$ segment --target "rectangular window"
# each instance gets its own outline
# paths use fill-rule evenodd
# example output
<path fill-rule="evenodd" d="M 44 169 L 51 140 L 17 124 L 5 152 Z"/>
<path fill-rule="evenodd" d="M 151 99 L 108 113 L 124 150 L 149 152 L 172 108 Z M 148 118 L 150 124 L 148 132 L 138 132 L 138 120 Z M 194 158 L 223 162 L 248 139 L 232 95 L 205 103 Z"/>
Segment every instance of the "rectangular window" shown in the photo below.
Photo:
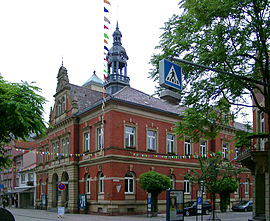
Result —
<path fill-rule="evenodd" d="M 25 182 L 25 174 L 21 174 L 21 184 L 24 184 Z"/>
<path fill-rule="evenodd" d="M 260 119 L 259 126 L 259 132 L 264 133 L 265 131 L 265 125 L 264 112 L 261 112 L 259 115 L 259 121 Z M 261 151 L 264 151 L 265 149 L 265 140 L 262 138 L 260 138 L 259 141 L 259 147 Z"/>
<path fill-rule="evenodd" d="M 65 154 L 66 142 L 65 138 L 62 138 L 61 143 L 61 153 L 64 154 Z"/>
<path fill-rule="evenodd" d="M 191 155 L 192 154 L 191 151 L 191 140 L 187 138 L 185 138 L 184 147 L 185 151 L 185 155 Z"/>
<path fill-rule="evenodd" d="M 98 129 L 97 127 L 97 149 L 99 150 L 103 149 L 103 145 L 104 147 L 103 142 L 103 128 L 99 127 Z"/>
<path fill-rule="evenodd" d="M 134 127 L 126 126 L 125 127 L 125 147 L 135 147 L 135 129 Z"/>
<path fill-rule="evenodd" d="M 69 137 L 66 137 L 66 152 L 64 153 L 69 154 Z"/>
<path fill-rule="evenodd" d="M 200 154 L 203 155 L 207 154 L 207 141 L 203 140 L 201 140 L 200 145 Z"/>
<path fill-rule="evenodd" d="M 53 153 L 52 159 L 55 159 L 55 143 L 52 143 L 52 155 Z"/>
<path fill-rule="evenodd" d="M 134 193 L 134 181 L 133 177 L 125 177 L 125 192 L 126 194 L 130 194 Z"/>
<path fill-rule="evenodd" d="M 175 153 L 175 136 L 170 134 L 167 134 L 167 152 L 170 153 Z"/>
<path fill-rule="evenodd" d="M 29 173 L 28 176 L 28 181 L 34 181 L 34 174 L 33 173 Z"/>
<path fill-rule="evenodd" d="M 147 133 L 147 150 L 150 150 L 155 151 L 156 149 L 156 144 L 157 140 L 156 131 L 148 130 Z"/>
<path fill-rule="evenodd" d="M 60 155 L 59 154 L 59 142 L 57 141 L 55 145 L 56 151 L 56 156 Z"/>
<path fill-rule="evenodd" d="M 88 132 L 84 133 L 84 152 L 90 151 L 90 134 L 91 133 Z"/>
<path fill-rule="evenodd" d="M 248 180 L 244 183 L 245 189 L 245 194 L 249 194 L 249 181 Z"/>
<path fill-rule="evenodd" d="M 18 161 L 16 165 L 17 169 L 21 169 L 22 165 L 20 160 L 19 163 Z"/>
<path fill-rule="evenodd" d="M 222 155 L 224 159 L 228 159 L 228 152 L 229 144 L 227 143 L 223 143 L 222 150 Z"/>
<path fill-rule="evenodd" d="M 19 178 L 16 178 L 16 187 L 20 186 L 19 185 Z"/>
<path fill-rule="evenodd" d="M 48 155 L 49 151 L 49 147 L 46 147 L 45 150 L 46 151 L 45 154 L 45 161 L 48 162 L 49 160 L 49 153 Z"/>
<path fill-rule="evenodd" d="M 189 180 L 184 180 L 184 194 L 190 194 L 191 191 L 190 182 Z"/>
<path fill-rule="evenodd" d="M 239 151 L 237 147 L 235 150 L 235 159 L 237 159 L 239 155 Z"/>
<path fill-rule="evenodd" d="M 43 154 L 40 153 L 39 158 L 39 164 L 42 164 L 43 162 Z"/>
<path fill-rule="evenodd" d="M 86 193 L 89 194 L 90 194 L 90 186 L 91 182 L 90 181 L 90 177 L 88 177 L 86 181 Z"/>

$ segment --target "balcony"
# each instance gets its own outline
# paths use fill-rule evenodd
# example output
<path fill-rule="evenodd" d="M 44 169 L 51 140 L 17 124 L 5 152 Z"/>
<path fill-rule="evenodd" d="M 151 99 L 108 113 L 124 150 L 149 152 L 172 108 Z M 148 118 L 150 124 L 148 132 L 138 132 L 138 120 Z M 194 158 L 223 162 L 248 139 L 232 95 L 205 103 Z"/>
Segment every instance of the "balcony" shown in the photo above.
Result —
<path fill-rule="evenodd" d="M 267 150 L 260 150 L 259 148 L 255 148 L 253 147 L 248 149 L 240 151 L 238 157 L 238 161 L 241 162 L 242 165 L 246 167 L 252 171 L 256 170 L 255 169 L 255 165 L 260 162 L 266 162 L 267 164 Z"/>

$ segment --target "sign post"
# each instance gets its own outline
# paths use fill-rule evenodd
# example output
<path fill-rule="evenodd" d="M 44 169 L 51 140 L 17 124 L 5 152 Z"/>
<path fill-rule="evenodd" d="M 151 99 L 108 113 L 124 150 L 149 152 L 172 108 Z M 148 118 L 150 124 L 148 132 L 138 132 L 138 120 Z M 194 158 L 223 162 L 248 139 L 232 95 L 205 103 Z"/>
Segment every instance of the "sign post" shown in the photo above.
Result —
<path fill-rule="evenodd" d="M 149 217 L 149 213 L 151 218 L 152 216 L 152 205 L 151 207 L 152 202 L 151 197 L 151 193 L 147 193 L 147 217 Z"/>
<path fill-rule="evenodd" d="M 202 216 L 203 214 L 203 210 L 202 206 L 203 200 L 203 191 L 201 190 L 197 190 L 197 212 L 196 219 L 197 221 L 197 216 L 200 215 Z"/>

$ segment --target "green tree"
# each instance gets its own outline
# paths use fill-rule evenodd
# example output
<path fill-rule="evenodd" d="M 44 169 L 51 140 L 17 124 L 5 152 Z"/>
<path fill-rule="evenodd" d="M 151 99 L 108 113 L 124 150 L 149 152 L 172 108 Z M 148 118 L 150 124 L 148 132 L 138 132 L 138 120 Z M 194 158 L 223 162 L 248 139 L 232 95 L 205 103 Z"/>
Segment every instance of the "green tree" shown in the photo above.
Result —
<path fill-rule="evenodd" d="M 205 190 L 210 193 L 213 206 L 213 219 L 215 219 L 215 196 L 218 192 L 225 200 L 224 196 L 227 197 L 227 193 L 231 191 L 231 188 L 226 185 L 225 181 L 231 180 L 243 171 L 242 169 L 234 167 L 230 161 L 224 161 L 220 153 L 214 154 L 209 158 L 199 158 L 199 169 L 201 170 L 192 169 L 185 175 L 185 179 L 189 180 L 193 183 L 198 184 L 200 187 L 203 183 Z M 235 190 L 233 188 L 233 193 Z"/>
<path fill-rule="evenodd" d="M 185 60 L 218 69 L 233 74 L 228 75 L 210 71 L 189 65 L 181 64 L 183 71 L 183 86 L 181 92 L 181 105 L 193 109 L 203 115 L 207 115 L 209 110 L 214 110 L 219 103 L 221 99 L 226 100 L 229 105 L 233 105 L 237 114 L 243 107 L 256 107 L 261 111 L 267 113 L 270 117 L 270 94 L 269 55 L 270 18 L 269 13 L 270 7 L 269 0 L 244 0 L 240 1 L 222 0 L 182 0 L 180 3 L 179 15 L 173 15 L 171 19 L 165 23 L 164 32 L 161 38 L 160 45 L 156 47 L 161 49 L 161 53 L 153 55 L 151 62 L 155 66 L 150 75 L 156 80 L 158 77 L 159 61 L 163 58 L 179 57 Z M 264 98 L 264 103 L 261 103 L 255 95 L 260 93 Z M 252 95 L 255 104 L 250 104 L 249 95 Z M 211 112 L 217 115 L 217 112 Z M 269 117 L 268 126 L 270 121 Z"/>
<path fill-rule="evenodd" d="M 223 178 L 218 180 L 216 184 L 218 188 L 218 192 L 220 196 L 220 208 L 222 212 L 226 212 L 228 205 L 229 207 L 230 199 L 230 194 L 235 192 L 238 188 L 239 183 L 238 180 L 230 176 L 228 177 L 223 177 Z"/>
<path fill-rule="evenodd" d="M 164 175 L 158 173 L 154 171 L 150 171 L 145 173 L 144 173 L 140 176 L 139 181 L 141 188 L 146 191 L 150 193 L 151 193 L 152 203 L 152 211 L 154 215 L 156 215 L 158 211 L 158 195 L 163 191 L 170 188 L 171 186 L 170 178 Z"/>
<path fill-rule="evenodd" d="M 215 107 L 219 105 L 220 101 L 224 100 L 234 108 L 236 118 L 244 107 L 254 107 L 270 116 L 270 89 L 269 58 L 270 26 L 270 18 L 269 14 L 270 8 L 269 0 L 243 0 L 239 1 L 223 0 L 180 0 L 180 6 L 179 15 L 174 15 L 165 23 L 164 32 L 161 37 L 160 45 L 157 47 L 161 52 L 152 56 L 151 62 L 154 67 L 150 74 L 154 80 L 158 80 L 159 61 L 164 58 L 170 59 L 176 57 L 191 62 L 221 70 L 224 73 L 209 70 L 186 64 L 179 63 L 182 67 L 183 74 L 180 105 L 190 109 L 184 113 L 184 122 L 178 124 L 178 133 L 188 130 L 187 125 L 191 125 L 197 134 L 197 138 L 207 136 L 213 137 L 218 129 L 210 125 L 213 119 L 219 119 L 215 123 L 223 122 L 227 116 L 220 116 L 220 112 L 216 111 Z M 249 147 L 250 141 L 247 139 L 254 138 L 265 138 L 266 136 L 270 139 L 269 133 L 265 134 L 249 134 L 248 132 L 238 133 L 242 137 L 236 145 L 244 144 L 244 147 Z M 192 125 L 192 115 L 198 117 L 197 121 Z M 268 142 L 268 159 L 270 159 L 270 142 Z M 270 117 L 267 120 L 268 129 L 270 124 Z M 253 102 L 251 105 L 249 96 L 252 96 Z M 270 170 L 270 164 L 268 164 L 268 170 Z M 209 120 L 205 117 L 210 115 Z"/>
<path fill-rule="evenodd" d="M 12 140 L 26 140 L 31 134 L 35 134 L 37 136 L 45 134 L 46 130 L 46 126 L 43 119 L 43 105 L 45 102 L 45 98 L 39 95 L 40 91 L 38 87 L 32 85 L 25 82 L 19 83 L 10 83 L 6 81 L 0 76 L 0 146 L 0 169 L 8 167 L 10 162 L 7 157 L 4 156 L 4 152 L 3 145 L 8 143 Z"/>

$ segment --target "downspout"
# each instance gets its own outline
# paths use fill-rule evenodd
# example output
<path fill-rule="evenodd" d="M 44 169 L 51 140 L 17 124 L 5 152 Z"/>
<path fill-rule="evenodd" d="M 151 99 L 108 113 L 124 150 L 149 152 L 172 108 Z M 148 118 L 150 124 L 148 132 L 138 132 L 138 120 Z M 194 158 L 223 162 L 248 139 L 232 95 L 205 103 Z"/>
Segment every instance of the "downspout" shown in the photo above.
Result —
<path fill-rule="evenodd" d="M 79 187 L 79 183 L 80 185 L 79 180 L 79 157 L 77 157 L 77 167 L 78 181 L 78 185 L 77 192 L 78 196 L 77 205 L 78 209 L 78 213 L 80 213 L 79 204 L 79 192 L 80 194 Z M 76 117 L 77 131 L 77 154 L 79 154 L 79 139 L 80 141 L 79 137 L 79 133 L 80 135 L 79 130 L 79 121 L 80 121 L 79 117 Z"/>

